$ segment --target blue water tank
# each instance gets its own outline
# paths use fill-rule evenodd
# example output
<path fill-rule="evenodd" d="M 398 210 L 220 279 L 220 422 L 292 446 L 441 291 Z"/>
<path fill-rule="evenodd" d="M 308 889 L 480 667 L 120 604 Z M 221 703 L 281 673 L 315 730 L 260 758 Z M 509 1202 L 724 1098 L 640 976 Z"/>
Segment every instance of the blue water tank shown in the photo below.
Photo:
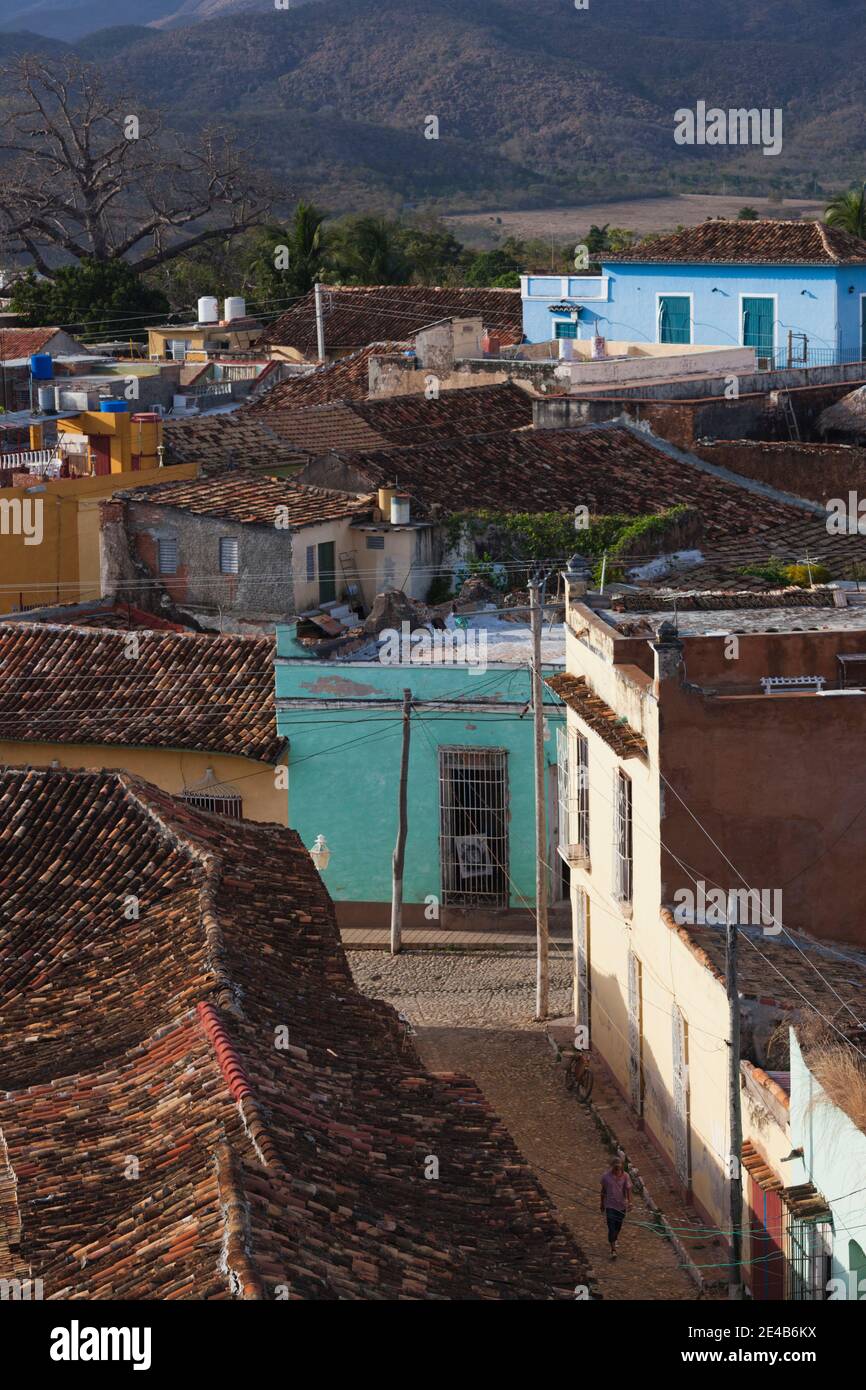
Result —
<path fill-rule="evenodd" d="M 99 406 L 99 411 L 103 413 L 116 413 L 127 412 L 129 409 L 129 402 L 125 400 L 101 400 Z"/>
<path fill-rule="evenodd" d="M 47 381 L 53 379 L 53 361 L 51 355 L 47 353 L 35 353 L 30 356 L 30 371 L 33 379 L 39 381 Z"/>

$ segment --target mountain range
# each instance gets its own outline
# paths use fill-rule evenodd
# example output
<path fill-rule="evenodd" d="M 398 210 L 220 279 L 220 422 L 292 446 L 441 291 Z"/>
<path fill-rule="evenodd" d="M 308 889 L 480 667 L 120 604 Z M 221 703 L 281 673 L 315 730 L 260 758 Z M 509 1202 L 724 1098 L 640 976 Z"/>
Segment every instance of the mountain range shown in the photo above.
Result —
<path fill-rule="evenodd" d="M 530 205 L 667 191 L 742 191 L 744 198 L 775 189 L 805 195 L 821 193 L 866 175 L 866 128 L 862 120 L 864 78 L 854 58 L 866 39 L 866 9 L 859 0 L 635 0 L 591 0 L 581 11 L 570 0 L 310 0 L 279 11 L 271 0 L 44 0 L 0 0 L 0 55 L 28 50 L 78 54 L 98 62 L 107 77 L 148 104 L 162 106 L 180 131 L 205 123 L 230 124 L 256 160 L 274 176 L 285 204 L 310 195 L 333 211 L 377 205 L 391 210 L 426 203 L 454 209 Z M 675 145 L 674 112 L 701 101 L 710 106 L 782 109 L 785 124 L 782 154 L 767 158 L 760 149 Z M 65 18 L 71 40 L 58 32 L 58 15 Z M 431 115 L 438 119 L 438 139 L 429 139 Z M 37 33 L 12 32 L 19 22 Z M 99 28 L 109 11 L 113 27 Z"/>

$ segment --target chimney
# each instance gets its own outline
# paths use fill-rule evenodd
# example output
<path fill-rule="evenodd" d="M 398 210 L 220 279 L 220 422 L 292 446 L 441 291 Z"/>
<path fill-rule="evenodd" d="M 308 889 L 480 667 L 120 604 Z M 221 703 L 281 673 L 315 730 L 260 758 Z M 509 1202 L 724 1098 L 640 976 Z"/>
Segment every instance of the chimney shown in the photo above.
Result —
<path fill-rule="evenodd" d="M 655 683 L 657 688 L 661 682 L 675 679 L 682 680 L 683 654 L 684 646 L 678 635 L 676 625 L 669 621 L 663 621 L 658 628 L 655 641 L 651 644 L 655 654 Z"/>
<path fill-rule="evenodd" d="M 588 591 L 588 584 L 590 573 L 590 566 L 587 560 L 579 553 L 575 553 L 570 557 L 564 575 L 566 590 L 566 618 L 572 603 L 584 598 Z"/>

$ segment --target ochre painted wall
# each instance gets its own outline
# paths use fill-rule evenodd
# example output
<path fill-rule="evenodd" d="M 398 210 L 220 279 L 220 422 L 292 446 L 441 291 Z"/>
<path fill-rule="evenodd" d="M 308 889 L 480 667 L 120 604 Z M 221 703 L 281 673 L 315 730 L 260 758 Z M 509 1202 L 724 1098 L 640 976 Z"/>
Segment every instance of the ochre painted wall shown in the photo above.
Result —
<path fill-rule="evenodd" d="M 7 523 L 8 534 L 0 534 L 0 613 L 11 612 L 22 604 L 34 606 L 51 603 L 84 601 L 101 596 L 99 582 L 99 501 L 124 488 L 197 477 L 198 464 L 190 463 L 146 471 L 131 471 L 104 476 L 46 480 L 38 492 L 17 488 L 0 488 L 0 503 L 42 502 L 42 535 L 40 543 L 27 543 L 29 537 L 14 533 L 11 522 Z"/>
<path fill-rule="evenodd" d="M 218 781 L 231 783 L 243 799 L 244 819 L 288 825 L 288 811 L 285 775 L 281 776 L 278 789 L 275 768 L 243 757 L 209 752 L 152 748 L 132 748 L 110 745 L 31 742 L 0 740 L 0 764 L 7 766 L 48 766 L 55 760 L 68 769 L 121 769 L 150 781 L 164 790 L 176 795 L 203 778 L 208 768 L 212 768 Z"/>

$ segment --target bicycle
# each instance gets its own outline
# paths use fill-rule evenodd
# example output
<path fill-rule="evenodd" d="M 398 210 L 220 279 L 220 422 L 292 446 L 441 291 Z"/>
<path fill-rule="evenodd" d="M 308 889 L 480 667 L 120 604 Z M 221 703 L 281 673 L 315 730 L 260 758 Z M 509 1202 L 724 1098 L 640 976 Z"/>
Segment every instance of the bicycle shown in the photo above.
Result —
<path fill-rule="evenodd" d="M 567 1091 L 576 1093 L 578 1099 L 584 1103 L 588 1103 L 592 1093 L 594 1077 L 585 1053 L 576 1051 L 571 1057 L 566 1065 L 565 1074 L 565 1083 Z"/>

